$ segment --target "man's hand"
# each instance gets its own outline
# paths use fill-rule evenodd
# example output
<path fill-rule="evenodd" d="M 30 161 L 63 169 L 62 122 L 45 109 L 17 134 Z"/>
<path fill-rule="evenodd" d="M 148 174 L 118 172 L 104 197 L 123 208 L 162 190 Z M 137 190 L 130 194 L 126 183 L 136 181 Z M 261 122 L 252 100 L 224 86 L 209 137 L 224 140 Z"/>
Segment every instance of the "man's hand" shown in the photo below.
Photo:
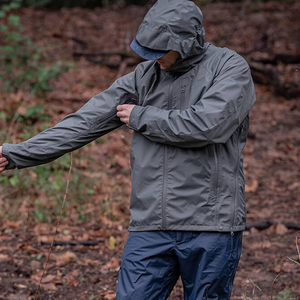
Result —
<path fill-rule="evenodd" d="M 117 116 L 121 118 L 119 119 L 126 124 L 128 126 L 129 126 L 129 122 L 130 116 L 132 109 L 137 105 L 123 104 L 125 105 L 121 105 L 117 106 Z"/>
<path fill-rule="evenodd" d="M 5 170 L 5 166 L 8 165 L 8 160 L 4 157 L 2 155 L 2 146 L 0 146 L 0 173 L 4 171 Z"/>

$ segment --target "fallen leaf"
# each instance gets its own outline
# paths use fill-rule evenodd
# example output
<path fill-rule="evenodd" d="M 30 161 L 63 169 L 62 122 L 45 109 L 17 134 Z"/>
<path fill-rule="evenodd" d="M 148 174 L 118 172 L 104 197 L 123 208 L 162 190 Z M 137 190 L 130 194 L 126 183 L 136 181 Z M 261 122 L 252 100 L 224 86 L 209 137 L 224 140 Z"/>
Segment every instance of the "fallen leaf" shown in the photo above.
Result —
<path fill-rule="evenodd" d="M 55 281 L 57 277 L 54 275 L 48 274 L 50 275 L 45 276 L 42 281 L 43 284 L 46 283 L 44 284 L 49 283 Z"/>
<path fill-rule="evenodd" d="M 29 245 L 26 245 L 25 248 L 26 252 L 30 253 L 34 253 L 37 254 L 41 252 L 41 251 Z"/>
<path fill-rule="evenodd" d="M 264 241 L 262 242 L 254 243 L 250 244 L 250 248 L 252 249 L 256 249 L 263 248 L 263 249 L 270 248 L 272 247 L 272 243 L 268 241 Z"/>
<path fill-rule="evenodd" d="M 105 292 L 104 292 L 100 294 L 100 296 L 104 296 L 106 300 L 107 299 L 114 299 L 116 297 L 116 294 L 114 290 L 110 290 Z M 114 298 L 110 298 L 110 297 L 114 297 Z"/>
<path fill-rule="evenodd" d="M 17 110 L 17 113 L 18 111 L 19 115 L 24 116 L 26 114 L 27 108 L 28 107 L 23 106 L 19 106 Z"/>
<path fill-rule="evenodd" d="M 72 235 L 61 235 L 57 236 L 56 242 L 57 241 L 58 243 L 58 241 L 63 242 L 71 241 L 72 239 Z"/>
<path fill-rule="evenodd" d="M 4 246 L 0 245 L 0 252 L 4 251 L 5 250 L 13 251 L 13 248 L 11 247 Z"/>
<path fill-rule="evenodd" d="M 8 255 L 4 254 L 0 254 L 0 261 L 3 260 L 9 260 L 10 259 Z"/>
<path fill-rule="evenodd" d="M 116 239 L 112 236 L 110 236 L 109 240 L 109 244 L 108 248 L 111 250 L 115 249 L 115 245 Z"/>
<path fill-rule="evenodd" d="M 95 260 L 92 260 L 87 258 L 85 259 L 80 259 L 81 262 L 87 265 L 87 264 L 96 265 L 94 264 L 99 264 L 99 261 Z"/>
<path fill-rule="evenodd" d="M 288 186 L 288 190 L 292 191 L 293 190 L 299 189 L 300 187 L 300 182 L 294 182 L 294 183 Z"/>
<path fill-rule="evenodd" d="M 26 294 L 11 294 L 7 296 L 7 299 L 12 300 L 27 300 L 28 298 Z"/>
<path fill-rule="evenodd" d="M 48 284 L 42 284 L 42 288 L 46 289 L 44 290 L 49 290 L 56 291 L 57 289 L 55 285 L 56 284 L 50 283 L 46 283 Z"/>
<path fill-rule="evenodd" d="M 288 232 L 288 228 L 284 225 L 280 223 L 278 225 L 277 223 L 276 230 L 276 234 L 279 235 L 283 235 L 287 233 Z"/>
<path fill-rule="evenodd" d="M 101 267 L 101 270 L 116 269 L 120 267 L 120 265 L 119 261 L 115 258 L 113 257 L 109 262 Z"/>
<path fill-rule="evenodd" d="M 6 220 L 5 223 L 4 227 L 8 227 L 14 229 L 15 229 L 19 228 L 20 224 L 20 222 L 18 221 L 12 221 Z"/>
<path fill-rule="evenodd" d="M 112 293 L 114 294 L 109 294 L 104 296 L 104 300 L 105 299 L 109 300 L 116 299 L 116 293 Z"/>
<path fill-rule="evenodd" d="M 31 280 L 35 282 L 39 282 L 41 277 L 43 273 L 43 270 L 38 270 L 40 271 L 36 271 L 38 272 L 36 273 L 31 276 Z"/>
<path fill-rule="evenodd" d="M 124 168 L 128 168 L 129 170 L 130 164 L 129 160 L 125 157 L 121 156 L 117 154 L 114 158 L 116 163 L 120 166 Z"/>
<path fill-rule="evenodd" d="M 27 288 L 27 286 L 22 284 L 15 284 L 15 286 L 22 289 Z"/>
<path fill-rule="evenodd" d="M 38 176 L 37 173 L 36 173 L 31 170 L 30 169 L 28 173 L 29 175 L 32 179 L 37 179 Z"/>
<path fill-rule="evenodd" d="M 60 254 L 58 254 L 52 255 L 52 260 L 53 258 L 56 262 L 56 265 L 62 265 L 73 261 L 77 259 L 77 255 L 74 253 L 70 251 L 67 251 L 67 252 Z"/>
<path fill-rule="evenodd" d="M 41 269 L 41 262 L 34 260 L 33 259 L 30 263 L 30 265 L 32 269 L 32 270 Z"/>
<path fill-rule="evenodd" d="M 255 192 L 257 190 L 258 186 L 258 181 L 256 180 L 254 180 L 251 185 L 252 186 L 245 185 L 245 192 Z"/>
<path fill-rule="evenodd" d="M 47 243 L 45 242 L 52 242 L 53 238 L 53 236 L 51 236 L 39 235 L 38 237 L 38 241 L 39 243 L 43 242 Z"/>

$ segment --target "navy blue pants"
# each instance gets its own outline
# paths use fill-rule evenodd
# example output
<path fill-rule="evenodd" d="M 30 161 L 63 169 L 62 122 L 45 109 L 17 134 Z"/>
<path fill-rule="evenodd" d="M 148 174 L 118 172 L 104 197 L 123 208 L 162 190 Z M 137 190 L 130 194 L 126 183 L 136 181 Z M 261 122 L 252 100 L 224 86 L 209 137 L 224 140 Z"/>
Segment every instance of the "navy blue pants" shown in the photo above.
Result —
<path fill-rule="evenodd" d="M 167 299 L 180 275 L 184 286 L 184 299 L 189 300 L 206 300 L 219 299 L 217 300 L 229 299 L 236 270 L 241 253 L 242 241 L 242 232 L 236 232 L 233 236 L 229 233 L 205 232 L 163 231 L 151 231 L 147 232 L 130 232 L 128 239 L 125 245 L 119 275 L 116 300 L 158 300 Z"/>

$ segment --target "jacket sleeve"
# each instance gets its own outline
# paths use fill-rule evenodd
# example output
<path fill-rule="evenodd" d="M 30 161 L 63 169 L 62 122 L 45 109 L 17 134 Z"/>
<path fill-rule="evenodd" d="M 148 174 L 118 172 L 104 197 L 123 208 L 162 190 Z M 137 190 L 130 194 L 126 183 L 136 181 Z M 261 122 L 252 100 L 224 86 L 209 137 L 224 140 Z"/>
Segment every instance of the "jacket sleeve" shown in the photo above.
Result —
<path fill-rule="evenodd" d="M 212 86 L 206 91 L 196 104 L 185 110 L 165 110 L 151 106 L 142 107 L 137 105 L 132 111 L 129 124 L 130 128 L 141 133 L 147 138 L 152 141 L 184 148 L 202 147 L 208 144 L 217 143 L 225 143 L 242 122 L 249 112 L 256 99 L 255 94 L 254 86 L 249 67 L 246 61 L 239 55 L 235 53 L 229 57 L 224 56 L 220 68 L 214 78 Z"/>
<path fill-rule="evenodd" d="M 115 81 L 108 89 L 90 99 L 83 107 L 76 112 L 65 117 L 57 124 L 53 127 L 42 132 L 28 140 L 19 144 L 3 144 L 2 155 L 8 159 L 9 163 L 5 169 L 11 169 L 16 168 L 20 169 L 50 162 L 56 159 L 66 153 L 77 149 L 124 124 L 116 115 L 116 108 L 118 104 L 132 103 L 136 103 L 138 99 L 135 86 L 136 80 L 142 68 L 138 66 L 135 71 L 124 76 Z"/>

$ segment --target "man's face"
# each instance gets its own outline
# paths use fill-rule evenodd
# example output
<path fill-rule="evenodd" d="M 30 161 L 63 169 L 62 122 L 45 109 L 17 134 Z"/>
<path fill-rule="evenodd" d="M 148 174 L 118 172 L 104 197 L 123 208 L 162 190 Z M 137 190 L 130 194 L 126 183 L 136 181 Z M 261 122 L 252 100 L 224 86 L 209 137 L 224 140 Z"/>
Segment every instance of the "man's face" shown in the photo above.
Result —
<path fill-rule="evenodd" d="M 157 61 L 158 65 L 159 64 L 161 69 L 164 70 L 171 68 L 171 67 L 180 56 L 181 55 L 177 52 L 172 50 L 165 55 L 159 59 Z"/>

